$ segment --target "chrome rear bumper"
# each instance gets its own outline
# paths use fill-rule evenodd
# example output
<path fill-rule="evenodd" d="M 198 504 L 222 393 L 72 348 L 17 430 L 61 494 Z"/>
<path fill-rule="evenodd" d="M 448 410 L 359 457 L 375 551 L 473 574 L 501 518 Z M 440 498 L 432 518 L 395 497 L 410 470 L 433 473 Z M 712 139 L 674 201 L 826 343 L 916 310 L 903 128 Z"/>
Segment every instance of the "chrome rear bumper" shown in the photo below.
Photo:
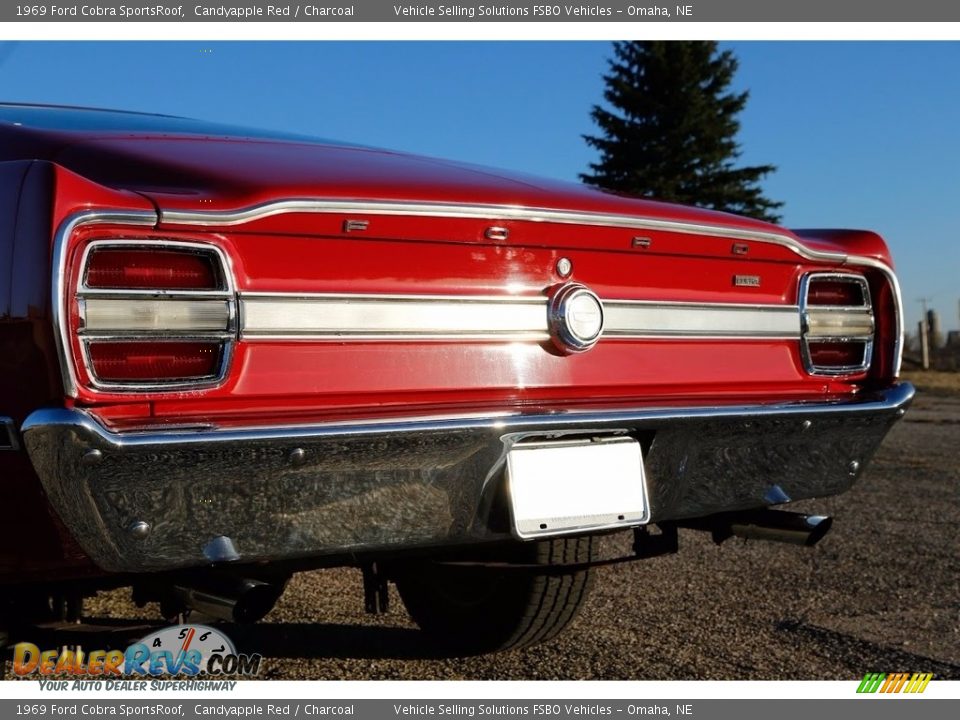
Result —
<path fill-rule="evenodd" d="M 23 425 L 22 436 L 52 504 L 87 553 L 105 570 L 123 572 L 166 570 L 225 561 L 252 562 L 469 544 L 510 537 L 503 495 L 503 467 L 507 451 L 519 440 L 568 436 L 632 434 L 643 442 L 652 522 L 709 515 L 843 492 L 853 484 L 893 423 L 903 414 L 915 391 L 906 383 L 882 392 L 840 402 L 506 415 L 227 430 L 114 433 L 82 411 L 61 409 L 36 411 Z"/>

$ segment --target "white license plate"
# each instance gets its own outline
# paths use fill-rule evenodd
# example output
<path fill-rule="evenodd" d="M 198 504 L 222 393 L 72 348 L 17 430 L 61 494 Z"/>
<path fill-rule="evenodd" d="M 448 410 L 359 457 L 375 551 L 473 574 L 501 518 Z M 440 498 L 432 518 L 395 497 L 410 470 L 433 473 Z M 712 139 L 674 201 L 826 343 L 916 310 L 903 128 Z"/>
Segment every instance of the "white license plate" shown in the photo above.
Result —
<path fill-rule="evenodd" d="M 507 459 L 508 484 L 511 502 L 514 534 L 523 539 L 644 524 L 649 520 L 642 452 L 638 442 L 628 438 L 609 438 L 591 441 L 585 440 L 519 444 L 510 449 Z"/>

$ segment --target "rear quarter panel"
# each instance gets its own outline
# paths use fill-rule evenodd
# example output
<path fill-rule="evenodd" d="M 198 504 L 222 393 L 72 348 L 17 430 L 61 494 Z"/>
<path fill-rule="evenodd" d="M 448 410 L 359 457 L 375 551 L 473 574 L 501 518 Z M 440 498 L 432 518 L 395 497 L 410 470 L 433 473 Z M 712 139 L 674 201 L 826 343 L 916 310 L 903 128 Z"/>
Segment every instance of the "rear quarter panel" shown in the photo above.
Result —
<path fill-rule="evenodd" d="M 50 319 L 50 244 L 55 171 L 49 163 L 34 161 L 0 162 L 0 416 L 10 417 L 17 428 L 32 411 L 40 407 L 63 405 L 63 395 L 56 349 Z M 0 582 L 40 580 L 57 568 L 85 568 L 89 563 L 50 510 L 40 483 L 25 451 L 21 448 L 14 450 L 0 450 L 0 488 L 4 510 L 0 518 Z"/>

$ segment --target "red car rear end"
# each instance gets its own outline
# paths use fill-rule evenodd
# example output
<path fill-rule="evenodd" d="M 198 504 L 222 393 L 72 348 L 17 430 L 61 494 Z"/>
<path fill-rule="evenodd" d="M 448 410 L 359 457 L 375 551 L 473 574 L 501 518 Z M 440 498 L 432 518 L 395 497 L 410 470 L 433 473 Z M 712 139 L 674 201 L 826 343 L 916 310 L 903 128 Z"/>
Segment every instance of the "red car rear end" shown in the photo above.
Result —
<path fill-rule="evenodd" d="M 579 187 L 378 150 L 197 128 L 182 120 L 110 114 L 100 127 L 81 111 L 13 108 L 22 157 L 10 159 L 5 184 L 24 219 L 11 237 L 10 287 L 19 265 L 33 269 L 20 279 L 43 284 L 44 307 L 25 313 L 46 379 L 10 384 L 9 434 L 25 484 L 34 468 L 66 537 L 56 564 L 82 575 L 80 554 L 62 552 L 74 540 L 100 571 L 129 575 L 153 597 L 175 604 L 161 588 L 172 583 L 187 608 L 200 590 L 227 595 L 248 580 L 280 588 L 291 571 L 321 565 L 357 564 L 367 568 L 369 605 L 391 578 L 424 629 L 483 648 L 518 645 L 548 637 L 566 625 L 580 601 L 597 533 L 634 528 L 639 556 L 674 549 L 677 527 L 816 543 L 830 521 L 768 510 L 769 506 L 847 490 L 913 394 L 897 380 L 902 332 L 899 290 L 883 240 L 869 231 L 789 231 L 745 218 L 605 194 Z M 528 599 L 548 596 L 555 608 L 531 625 Z M 491 582 L 491 567 L 516 566 Z"/>

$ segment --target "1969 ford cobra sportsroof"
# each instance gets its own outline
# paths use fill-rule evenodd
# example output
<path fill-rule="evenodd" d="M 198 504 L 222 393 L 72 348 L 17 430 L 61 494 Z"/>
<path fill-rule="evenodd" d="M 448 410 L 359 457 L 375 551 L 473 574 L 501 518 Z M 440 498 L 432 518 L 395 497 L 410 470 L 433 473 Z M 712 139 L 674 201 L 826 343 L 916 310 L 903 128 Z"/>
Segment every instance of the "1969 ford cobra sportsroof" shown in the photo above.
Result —
<path fill-rule="evenodd" d="M 378 149 L 213 125 L 178 118 L 58 107 L 2 105 L 0 116 L 0 463 L 6 505 L 0 550 L 4 626 L 36 618 L 106 586 L 131 585 L 139 602 L 157 601 L 167 618 L 193 610 L 232 620 L 255 620 L 267 613 L 293 572 L 324 566 L 362 567 L 367 609 L 384 609 L 389 580 L 425 632 L 470 652 L 521 645 L 552 637 L 569 622 L 585 596 L 590 564 L 621 559 L 598 557 L 596 536 L 621 529 L 635 532 L 634 559 L 677 550 L 677 527 L 812 545 L 826 533 L 831 519 L 770 508 L 794 501 L 848 490 L 913 395 L 911 386 L 897 382 L 902 338 L 901 302 L 887 247 L 872 231 L 790 230 L 727 214 L 617 196 L 588 188 Z"/>

